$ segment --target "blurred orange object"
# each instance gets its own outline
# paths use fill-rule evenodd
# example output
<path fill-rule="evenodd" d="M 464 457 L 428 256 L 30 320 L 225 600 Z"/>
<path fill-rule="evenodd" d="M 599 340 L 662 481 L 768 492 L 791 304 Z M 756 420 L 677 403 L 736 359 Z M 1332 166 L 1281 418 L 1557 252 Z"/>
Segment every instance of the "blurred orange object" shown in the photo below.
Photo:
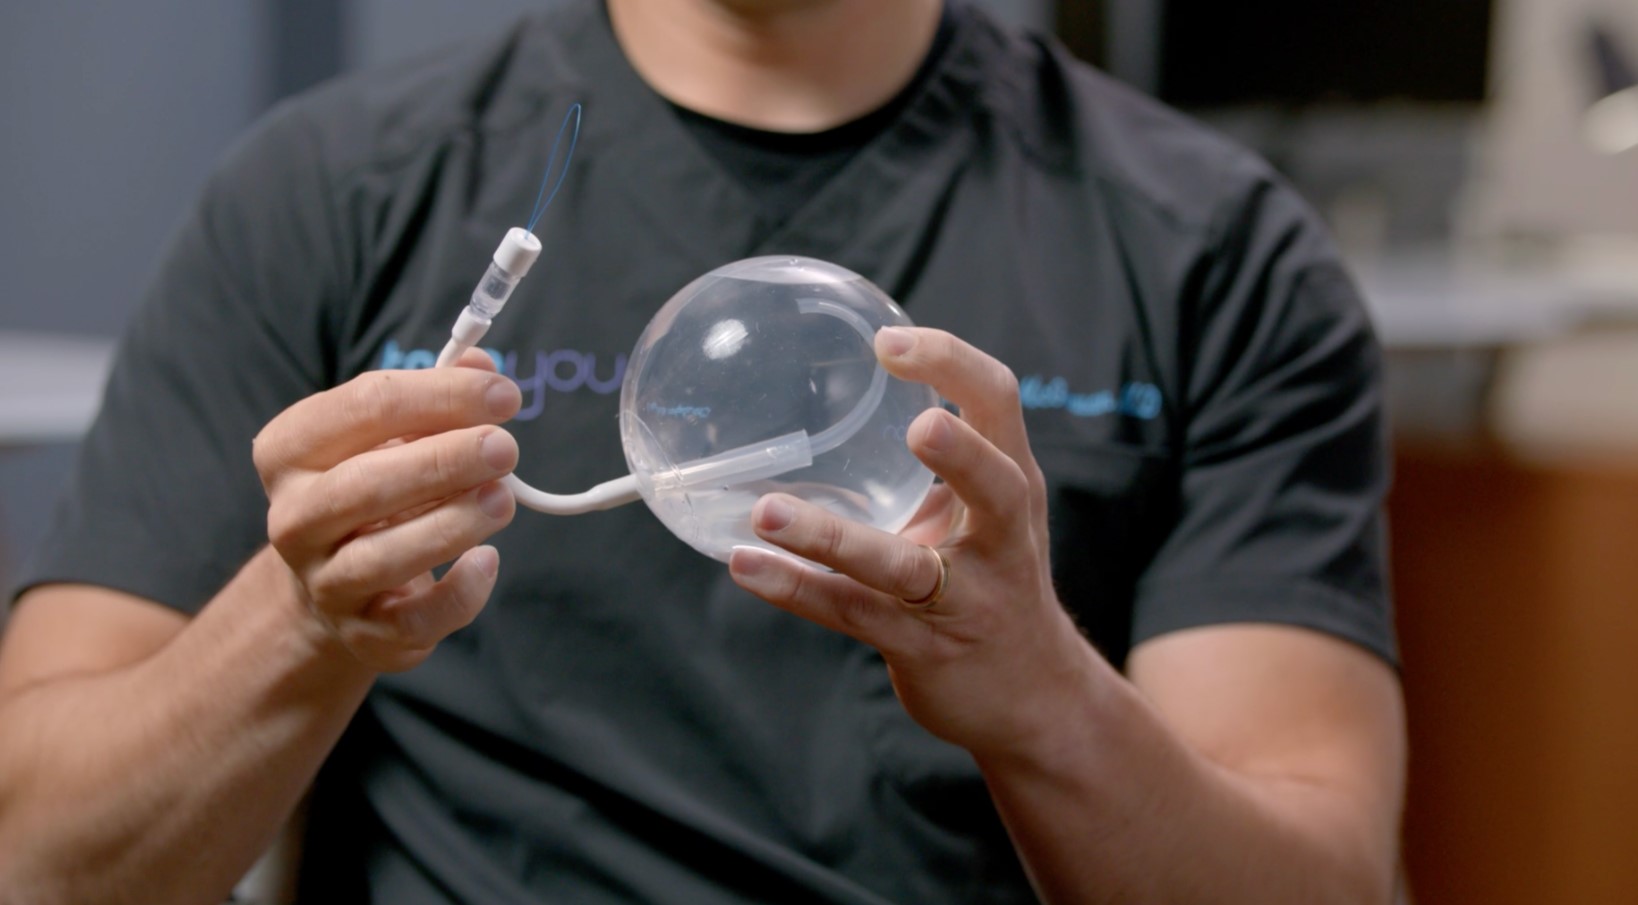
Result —
<path fill-rule="evenodd" d="M 1389 512 L 1410 735 L 1409 791 L 1405 829 L 1405 857 L 1414 901 L 1428 905 L 1638 904 L 1638 453 L 1616 464 L 1587 462 L 1526 463 L 1486 445 L 1455 449 L 1401 444 Z"/>

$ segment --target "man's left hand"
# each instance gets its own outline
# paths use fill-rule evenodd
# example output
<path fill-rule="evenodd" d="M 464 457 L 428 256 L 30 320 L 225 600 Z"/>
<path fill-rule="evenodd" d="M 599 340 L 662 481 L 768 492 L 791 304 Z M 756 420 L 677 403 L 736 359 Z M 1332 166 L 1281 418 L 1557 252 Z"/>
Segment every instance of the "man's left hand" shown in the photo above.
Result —
<path fill-rule="evenodd" d="M 1096 657 L 1056 598 L 1050 574 L 1045 484 L 1027 440 L 1016 378 L 1005 365 L 946 332 L 923 328 L 890 328 L 879 331 L 874 348 L 883 366 L 897 378 L 928 384 L 961 409 L 960 418 L 942 409 L 928 409 L 913 422 L 906 437 L 910 450 L 942 480 L 906 531 L 894 535 L 864 526 L 787 495 L 769 494 L 753 509 L 752 524 L 759 537 L 834 572 L 753 547 L 737 548 L 730 559 L 731 574 L 742 587 L 785 609 L 876 647 L 886 659 L 897 694 L 913 718 L 933 733 L 972 752 L 998 755 L 1051 733 L 1061 690 L 1084 688 L 1090 660 Z"/>

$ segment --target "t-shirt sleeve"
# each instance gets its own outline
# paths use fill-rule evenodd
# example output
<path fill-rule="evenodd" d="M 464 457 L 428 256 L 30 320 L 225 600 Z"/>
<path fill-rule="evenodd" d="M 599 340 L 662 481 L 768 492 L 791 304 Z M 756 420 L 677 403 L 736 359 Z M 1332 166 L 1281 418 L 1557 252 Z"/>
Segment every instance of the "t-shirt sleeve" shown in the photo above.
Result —
<path fill-rule="evenodd" d="M 68 486 L 41 546 L 25 566 L 17 594 L 37 584 L 64 582 L 88 583 L 125 591 L 190 614 L 198 611 L 266 540 L 266 500 L 251 459 L 252 439 L 279 411 L 331 383 L 333 330 L 324 313 L 343 285 L 341 260 L 316 133 L 295 108 L 276 110 L 230 153 L 181 227 L 118 348 L 99 414 L 82 445 Z"/>
<path fill-rule="evenodd" d="M 1167 632 L 1223 622 L 1269 622 L 1304 626 L 1353 641 L 1393 663 L 1396 658 L 1387 585 L 1381 507 L 1388 480 L 1381 380 L 1382 359 L 1363 306 L 1324 229 L 1292 190 L 1264 176 L 1217 219 L 1210 250 L 1183 305 L 1180 339 L 1183 447 L 1179 517 L 1136 590 L 1133 644 Z"/>

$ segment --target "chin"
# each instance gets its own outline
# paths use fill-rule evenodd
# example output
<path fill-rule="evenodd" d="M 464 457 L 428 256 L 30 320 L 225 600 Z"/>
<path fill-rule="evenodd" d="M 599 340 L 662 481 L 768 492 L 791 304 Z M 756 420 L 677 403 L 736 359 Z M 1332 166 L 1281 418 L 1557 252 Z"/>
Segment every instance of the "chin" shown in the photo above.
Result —
<path fill-rule="evenodd" d="M 750 17 L 781 14 L 845 5 L 851 0 L 702 0 L 702 2 L 717 6 L 739 15 Z M 872 0 L 878 4 L 892 3 L 896 0 Z"/>

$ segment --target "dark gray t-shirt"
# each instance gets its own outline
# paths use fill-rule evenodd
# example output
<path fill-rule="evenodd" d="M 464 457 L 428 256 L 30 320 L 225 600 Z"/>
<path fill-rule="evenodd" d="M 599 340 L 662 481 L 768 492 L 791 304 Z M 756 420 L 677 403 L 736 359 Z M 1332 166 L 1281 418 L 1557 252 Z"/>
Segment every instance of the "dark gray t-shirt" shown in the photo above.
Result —
<path fill-rule="evenodd" d="M 485 342 L 524 390 L 517 434 L 526 480 L 556 491 L 579 490 L 622 471 L 615 407 L 627 352 L 655 309 L 693 277 L 738 257 L 785 252 L 834 260 L 885 287 L 920 324 L 951 330 L 1006 362 L 1019 375 L 1033 447 L 1049 480 L 1057 590 L 1092 640 L 1118 666 L 1137 642 L 1191 626 L 1254 620 L 1312 627 L 1393 658 L 1378 512 L 1384 485 L 1378 354 L 1356 295 L 1314 217 L 1259 161 L 1037 41 L 1009 35 L 972 10 L 955 13 L 947 49 L 892 122 L 793 213 L 776 223 L 624 62 L 600 5 L 580 1 L 533 18 L 496 40 L 338 83 L 277 109 L 226 161 L 177 239 L 125 341 L 70 492 L 26 581 L 106 584 L 193 613 L 265 542 L 265 501 L 250 461 L 250 438 L 283 407 L 373 367 L 429 367 L 501 233 L 524 219 L 561 113 L 578 100 L 586 113 L 574 166 L 541 230 L 545 253 Z M 525 512 L 499 537 L 502 577 L 488 610 L 412 673 L 382 677 L 320 778 L 304 884 L 316 902 L 1029 902 L 1031 893 L 970 757 L 920 731 L 898 707 L 878 654 L 740 593 L 722 567 L 675 540 L 640 506 L 563 520 Z"/>

